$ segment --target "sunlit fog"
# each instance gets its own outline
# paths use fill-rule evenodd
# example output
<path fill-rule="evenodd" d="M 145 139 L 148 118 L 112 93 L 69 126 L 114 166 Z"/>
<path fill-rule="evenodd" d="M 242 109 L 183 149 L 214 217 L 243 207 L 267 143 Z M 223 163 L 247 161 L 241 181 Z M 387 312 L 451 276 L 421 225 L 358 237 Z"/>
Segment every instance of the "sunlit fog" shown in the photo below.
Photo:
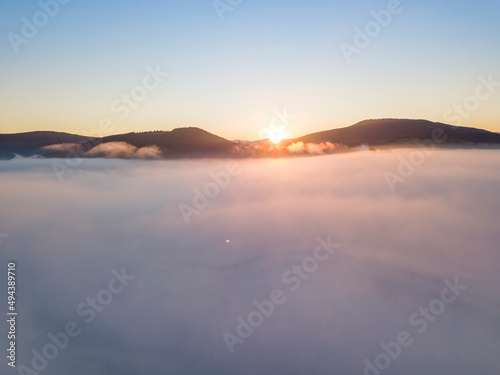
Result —
<path fill-rule="evenodd" d="M 391 151 L 361 151 L 324 156 L 249 160 L 140 160 L 86 159 L 60 170 L 54 159 L 16 159 L 0 162 L 0 260 L 17 262 L 18 350 L 18 372 L 22 374 L 149 374 L 236 374 L 443 375 L 498 374 L 500 345 L 500 230 L 500 154 L 496 151 L 479 150 Z M 0 302 L 7 299 L 5 287 L 0 292 Z M 1 334 L 0 342 L 5 349 L 7 334 Z"/>

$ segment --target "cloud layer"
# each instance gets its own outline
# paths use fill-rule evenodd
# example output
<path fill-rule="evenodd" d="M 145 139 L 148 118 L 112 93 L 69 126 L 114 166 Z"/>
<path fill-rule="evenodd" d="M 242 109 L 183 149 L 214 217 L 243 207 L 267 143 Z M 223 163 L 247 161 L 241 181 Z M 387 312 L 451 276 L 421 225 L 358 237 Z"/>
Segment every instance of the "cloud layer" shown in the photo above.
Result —
<path fill-rule="evenodd" d="M 43 147 L 43 150 L 47 152 L 53 151 L 67 153 L 71 156 L 76 154 L 82 157 L 118 158 L 127 159 L 159 159 L 161 156 L 161 151 L 158 146 L 148 146 L 139 148 L 125 142 L 110 142 L 106 143 L 101 143 L 87 151 L 81 144 L 57 144 Z"/>
<path fill-rule="evenodd" d="M 374 152 L 365 151 L 308 158 L 251 160 L 237 161 L 242 172 L 223 179 L 229 161 L 150 161 L 87 159 L 60 183 L 54 173 L 51 160 L 17 159 L 0 163 L 0 233 L 9 234 L 0 245 L 1 265 L 15 259 L 19 270 L 18 310 L 22 311 L 18 352 L 19 364 L 30 366 L 33 348 L 40 351 L 49 340 L 47 334 L 62 331 L 67 321 L 77 321 L 82 331 L 41 373 L 85 375 L 90 373 L 134 375 L 138 373 L 153 374 L 363 374 L 365 358 L 373 361 L 382 350 L 380 344 L 392 342 L 401 331 L 409 331 L 414 341 L 382 374 L 439 375 L 494 374 L 500 368 L 498 331 L 500 318 L 499 285 L 500 154 L 496 151 L 435 151 L 391 192 L 384 175 L 388 171 L 396 173 L 403 157 L 407 159 L 412 151 Z M 252 301 L 268 299 L 275 288 L 284 290 L 287 300 L 230 355 L 222 336 L 224 332 L 236 333 L 239 317 L 246 318 L 255 308 Z M 420 335 L 408 322 L 410 315 L 439 297 L 445 281 L 456 278 L 468 288 Z M 282 279 L 283 273 L 313 254 L 318 238 L 329 236 L 341 246 L 292 292 Z M 136 278 L 87 324 L 75 309 L 108 285 L 113 271 L 124 268 Z M 192 205 L 196 192 L 211 192 L 215 193 L 187 226 L 179 210 L 179 204 Z M 101 152 L 132 152 L 122 145 Z M 0 301 L 6 301 L 6 289 L 0 289 Z"/>

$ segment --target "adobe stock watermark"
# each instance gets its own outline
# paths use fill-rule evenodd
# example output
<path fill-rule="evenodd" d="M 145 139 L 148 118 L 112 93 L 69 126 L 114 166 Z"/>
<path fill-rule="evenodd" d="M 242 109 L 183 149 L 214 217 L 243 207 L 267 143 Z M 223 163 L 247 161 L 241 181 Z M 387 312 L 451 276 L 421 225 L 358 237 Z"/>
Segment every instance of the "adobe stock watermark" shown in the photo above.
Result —
<path fill-rule="evenodd" d="M 432 300 L 427 307 L 419 307 L 418 311 L 411 314 L 408 319 L 409 326 L 415 329 L 416 333 L 423 334 L 431 324 L 437 321 L 438 317 L 444 313 L 447 306 L 455 301 L 468 286 L 459 284 L 458 276 L 451 283 L 448 279 L 444 280 L 445 287 L 441 291 L 440 298 Z M 363 375 L 381 375 L 383 370 L 387 370 L 390 366 L 403 353 L 403 348 L 407 348 L 413 344 L 415 340 L 409 330 L 399 332 L 396 336 L 394 341 L 387 344 L 382 342 L 380 346 L 382 350 L 379 354 L 375 356 L 374 360 L 364 359 L 364 366 Z"/>
<path fill-rule="evenodd" d="M 384 172 L 384 177 L 392 193 L 396 191 L 396 185 L 399 183 L 403 183 L 415 173 L 417 167 L 422 166 L 428 157 L 434 153 L 437 145 L 445 143 L 448 138 L 443 129 L 439 128 L 434 128 L 431 133 L 431 139 L 420 142 L 414 142 L 419 148 L 413 150 L 409 153 L 407 158 L 399 153 L 398 157 L 400 161 L 397 169 L 397 173 L 389 171 Z"/>
<path fill-rule="evenodd" d="M 17 368 L 19 375 L 37 375 L 46 369 L 50 361 L 55 359 L 59 354 L 69 346 L 70 342 L 82 333 L 82 324 L 73 320 L 66 323 L 63 330 L 55 333 L 49 332 L 47 342 L 40 350 L 32 349 L 31 367 L 20 365 Z M 114 276 L 108 281 L 107 288 L 102 289 L 96 293 L 95 297 L 88 297 L 85 302 L 80 303 L 76 308 L 76 314 L 83 319 L 83 323 L 89 324 L 95 319 L 97 314 L 102 312 L 113 300 L 114 296 L 123 292 L 130 282 L 134 280 L 136 276 L 127 274 L 125 268 L 122 268 L 121 273 L 113 269 L 110 273 Z"/>
<path fill-rule="evenodd" d="M 382 32 L 386 28 L 390 25 L 394 17 L 395 16 L 400 14 L 405 9 L 399 0 L 390 0 L 388 3 L 386 8 L 379 11 L 373 10 L 370 13 L 372 19 L 365 24 L 363 28 L 357 27 L 354 28 L 355 33 L 352 44 L 343 41 L 339 46 L 348 64 L 352 62 L 352 57 L 354 54 L 358 55 L 370 45 L 374 38 L 378 37 Z"/>
<path fill-rule="evenodd" d="M 228 12 L 232 12 L 243 3 L 244 0 L 215 0 L 212 4 L 221 22 L 225 20 L 225 14 Z"/>
<path fill-rule="evenodd" d="M 202 210 L 206 209 L 212 200 L 219 196 L 222 190 L 228 187 L 233 177 L 239 175 L 242 171 L 241 167 L 237 162 L 227 164 L 225 169 L 217 172 L 212 171 L 209 175 L 213 181 L 207 182 L 202 189 L 194 188 L 193 191 L 192 206 L 184 203 L 179 204 L 178 208 L 186 224 L 191 224 L 191 215 L 199 215 Z"/>
<path fill-rule="evenodd" d="M 274 314 L 276 307 L 285 303 L 287 299 L 285 291 L 279 288 L 271 291 L 268 298 L 261 301 L 254 300 L 252 303 L 256 308 L 248 314 L 246 319 L 240 316 L 236 320 L 237 325 L 234 333 L 224 332 L 222 337 L 230 353 L 234 354 L 236 345 L 242 345 L 246 339 L 250 338 L 256 329 L 263 325 L 265 319 L 269 319 Z M 328 235 L 326 241 L 321 238 L 317 238 L 318 245 L 314 248 L 312 255 L 308 256 L 298 265 L 295 264 L 283 273 L 281 279 L 284 285 L 292 292 L 297 291 L 301 286 L 303 281 L 308 280 L 318 269 L 320 264 L 328 260 L 334 253 L 334 252 L 341 244 L 331 242 L 331 236 Z"/>
<path fill-rule="evenodd" d="M 291 114 L 287 112 L 287 107 L 283 107 L 282 112 L 276 109 L 273 111 L 274 115 L 270 122 L 268 127 L 260 130 L 258 136 L 259 140 L 264 139 L 269 139 L 273 142 L 278 142 L 282 139 L 286 137 L 286 129 L 290 126 L 291 122 L 296 116 Z"/>
<path fill-rule="evenodd" d="M 117 120 L 125 120 L 131 114 L 132 110 L 138 108 L 140 104 L 146 100 L 151 92 L 157 89 L 171 74 L 163 71 L 158 63 L 155 67 L 149 66 L 145 68 L 146 72 L 140 83 L 132 87 L 127 93 L 123 93 L 120 97 L 112 101 L 110 105 L 110 111 L 117 116 Z M 79 142 L 77 148 L 67 152 L 64 162 L 58 161 L 52 161 L 52 167 L 59 182 L 64 182 L 64 175 L 71 172 L 80 166 L 88 151 L 100 143 L 100 138 L 110 135 L 116 129 L 116 125 L 111 117 L 105 117 L 99 120 L 99 126 L 87 133 L 91 138 Z"/>
<path fill-rule="evenodd" d="M 410 152 L 406 159 L 403 155 L 399 155 L 400 162 L 396 173 L 387 171 L 384 174 L 385 179 L 391 191 L 395 192 L 397 184 L 404 182 L 415 173 L 417 167 L 421 166 L 429 156 L 433 154 L 437 145 L 445 143 L 449 138 L 441 128 L 434 128 L 431 134 L 431 140 L 427 140 L 423 142 L 415 142 L 419 149 Z M 481 103 L 491 98 L 500 87 L 500 83 L 494 80 L 493 73 L 486 78 L 480 75 L 478 78 L 479 83 L 476 87 L 473 94 L 464 98 L 462 104 L 455 103 L 452 109 L 447 110 L 443 116 L 447 123 L 458 126 L 462 125 L 462 120 L 471 116 L 471 114 L 479 109 Z"/>
<path fill-rule="evenodd" d="M 491 74 L 486 78 L 480 75 L 478 78 L 479 83 L 476 87 L 473 94 L 466 96 L 462 101 L 462 103 L 454 103 L 451 109 L 447 110 L 444 114 L 443 117 L 446 123 L 456 125 L 461 125 L 463 119 L 466 119 L 470 117 L 472 113 L 476 112 L 480 108 L 480 103 L 486 101 L 492 97 L 500 86 L 500 82 L 494 80 L 493 74 Z"/>
<path fill-rule="evenodd" d="M 62 5 L 67 5 L 71 0 L 39 0 L 38 3 L 40 10 L 36 12 L 30 17 L 22 17 L 21 20 L 22 24 L 20 34 L 12 32 L 7 33 L 7 37 L 15 53 L 19 53 L 21 45 L 26 44 L 38 35 L 39 31 L 47 25 L 51 19 L 58 15 Z"/>

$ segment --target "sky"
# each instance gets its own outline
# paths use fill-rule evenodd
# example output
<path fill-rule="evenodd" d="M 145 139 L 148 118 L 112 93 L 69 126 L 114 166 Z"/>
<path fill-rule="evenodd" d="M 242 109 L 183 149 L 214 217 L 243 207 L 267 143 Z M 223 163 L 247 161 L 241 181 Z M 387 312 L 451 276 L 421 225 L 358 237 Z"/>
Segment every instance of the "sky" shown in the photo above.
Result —
<path fill-rule="evenodd" d="M 180 1 L 95 1 L 33 1 L 3 0 L 0 4 L 0 102 L 0 133 L 10 133 L 40 130 L 51 130 L 82 134 L 106 135 L 133 131 L 170 130 L 177 127 L 196 126 L 229 139 L 258 139 L 265 130 L 278 123 L 284 127 L 287 137 L 295 137 L 318 131 L 347 126 L 369 118 L 419 118 L 500 131 L 500 84 L 500 61 L 498 16 L 500 4 L 497 0 L 417 1 L 351 1 L 245 0 L 237 2 L 202 0 Z M 113 129 L 99 127 L 104 119 L 112 119 Z M 359 30 L 366 35 L 356 39 Z M 485 81 L 490 81 L 489 88 L 483 86 Z"/>
<path fill-rule="evenodd" d="M 53 170 L 54 160 L 19 158 L 0 163 L 0 264 L 17 261 L 18 283 L 17 369 L 8 368 L 5 354 L 0 360 L 3 375 L 34 373 L 19 371 L 21 365 L 32 368 L 33 349 L 40 353 L 51 342 L 48 335 L 61 333 L 69 322 L 75 322 L 80 330 L 54 358 L 48 346 L 46 368 L 38 374 L 111 375 L 216 374 L 227 375 L 274 374 L 363 375 L 366 359 L 372 362 L 404 331 L 412 338 L 382 374 L 435 375 L 497 374 L 499 369 L 500 265 L 498 218 L 500 211 L 500 156 L 496 150 L 437 150 L 421 159 L 423 151 L 399 150 L 388 152 L 363 151 L 309 158 L 240 160 L 232 176 L 187 223 L 178 208 L 180 204 L 192 205 L 194 190 L 205 191 L 213 181 L 212 173 L 226 171 L 233 161 L 164 161 L 85 159 L 59 182 Z M 281 290 L 284 297 L 250 335 L 230 349 L 222 335 L 238 335 L 239 318 L 246 319 L 256 310 L 254 303 L 269 300 L 273 290 Z M 419 160 L 423 161 L 392 190 L 384 177 L 387 172 L 397 173 L 401 160 Z M 439 304 L 446 281 L 461 285 L 457 298 L 445 291 L 446 305 Z M 334 251 L 329 257 L 325 250 L 315 253 L 320 238 Z M 113 281 L 114 271 L 127 274 L 126 286 Z M 290 273 L 293 267 L 303 267 L 301 281 Z M 7 335 L 2 327 L 1 346 L 6 349 Z M 7 288 L 0 288 L 0 300 L 7 301 Z M 430 317 L 424 319 L 418 309 L 425 308 Z M 310 258 L 319 255 L 316 267 Z"/>

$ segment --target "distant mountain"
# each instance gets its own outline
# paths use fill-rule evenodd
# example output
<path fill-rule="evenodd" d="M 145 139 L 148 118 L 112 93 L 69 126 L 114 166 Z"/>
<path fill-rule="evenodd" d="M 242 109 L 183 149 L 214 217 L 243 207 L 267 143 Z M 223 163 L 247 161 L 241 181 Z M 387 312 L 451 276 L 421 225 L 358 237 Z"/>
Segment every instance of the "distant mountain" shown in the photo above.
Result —
<path fill-rule="evenodd" d="M 82 142 L 89 138 L 82 136 L 60 132 L 44 131 L 36 131 L 31 132 L 12 134 L 0 134 L 0 159 L 9 159 L 14 158 L 16 154 L 27 157 L 35 155 L 42 147 L 56 144 L 75 143 Z"/>
<path fill-rule="evenodd" d="M 27 157 L 35 156 L 46 157 L 63 157 L 75 152 L 82 157 L 137 157 L 141 156 L 161 158 L 198 157 L 211 157 L 284 156 L 302 150 L 313 150 L 310 144 L 324 144 L 320 150 L 340 150 L 361 145 L 373 146 L 414 144 L 415 141 L 431 140 L 437 128 L 441 139 L 446 139 L 441 145 L 453 145 L 461 147 L 482 147 L 486 145 L 500 146 L 500 134 L 480 129 L 454 126 L 422 120 L 394 119 L 380 119 L 378 120 L 366 120 L 345 128 L 335 129 L 310 134 L 299 138 L 282 141 L 280 145 L 274 145 L 268 140 L 250 142 L 238 141 L 233 142 L 196 127 L 180 128 L 169 131 L 163 131 L 121 134 L 98 138 L 91 138 L 72 134 L 48 131 L 13 134 L 0 134 L 0 159 L 12 159 L 16 154 Z M 302 142 L 302 147 L 294 145 Z"/>
<path fill-rule="evenodd" d="M 124 142 L 138 148 L 157 145 L 163 158 L 190 157 L 216 157 L 228 155 L 230 151 L 236 144 L 199 128 L 190 127 L 188 128 L 178 128 L 171 131 L 163 131 L 121 134 L 100 138 L 92 138 L 72 134 L 53 132 L 48 131 L 12 134 L 0 134 L 0 159 L 12 159 L 16 154 L 26 157 L 38 155 L 45 157 L 64 157 L 68 154 L 68 150 L 84 150 L 79 153 L 80 157 L 84 152 L 102 144 L 117 142 Z M 69 147 L 63 148 L 46 148 L 55 145 L 64 145 Z M 71 145 L 76 146 L 71 149 Z"/>
<path fill-rule="evenodd" d="M 371 146 L 380 145 L 403 144 L 412 142 L 414 140 L 431 140 L 433 131 L 437 128 L 442 130 L 443 138 L 446 138 L 446 144 L 500 144 L 500 134 L 480 129 L 454 126 L 423 120 L 397 119 L 380 119 L 376 120 L 366 120 L 345 128 L 329 130 L 311 134 L 293 140 L 308 143 L 319 143 L 323 142 L 340 143 L 350 147 L 362 145 L 367 145 Z"/>
<path fill-rule="evenodd" d="M 101 139 L 102 143 L 113 142 L 125 142 L 136 147 L 158 146 L 162 151 L 165 156 L 180 156 L 188 154 L 201 154 L 222 155 L 230 151 L 236 144 L 199 128 L 191 127 L 186 128 L 178 128 L 171 131 L 132 133 L 105 137 Z"/>

